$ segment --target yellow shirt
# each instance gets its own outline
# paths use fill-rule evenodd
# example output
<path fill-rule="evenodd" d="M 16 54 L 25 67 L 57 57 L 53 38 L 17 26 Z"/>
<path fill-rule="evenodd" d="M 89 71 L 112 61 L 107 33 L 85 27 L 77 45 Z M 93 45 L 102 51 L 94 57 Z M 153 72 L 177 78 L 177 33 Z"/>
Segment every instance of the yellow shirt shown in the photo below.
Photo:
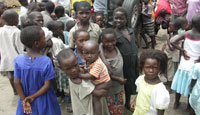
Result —
<path fill-rule="evenodd" d="M 91 7 L 93 5 L 91 0 L 71 0 L 70 9 L 71 7 L 71 13 L 75 12 L 74 11 L 73 4 L 76 2 L 85 1 L 89 3 L 90 3 Z"/>

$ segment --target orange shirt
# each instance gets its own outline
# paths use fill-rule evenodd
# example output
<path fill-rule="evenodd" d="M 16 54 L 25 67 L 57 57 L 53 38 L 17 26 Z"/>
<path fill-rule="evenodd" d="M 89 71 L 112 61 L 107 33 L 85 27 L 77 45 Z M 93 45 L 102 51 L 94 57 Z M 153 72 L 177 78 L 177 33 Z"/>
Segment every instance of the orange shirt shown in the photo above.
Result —
<path fill-rule="evenodd" d="M 106 66 L 100 58 L 100 56 L 96 61 L 89 66 L 90 72 L 89 73 L 97 79 L 93 80 L 93 83 L 96 85 L 110 81 L 110 77 Z"/>

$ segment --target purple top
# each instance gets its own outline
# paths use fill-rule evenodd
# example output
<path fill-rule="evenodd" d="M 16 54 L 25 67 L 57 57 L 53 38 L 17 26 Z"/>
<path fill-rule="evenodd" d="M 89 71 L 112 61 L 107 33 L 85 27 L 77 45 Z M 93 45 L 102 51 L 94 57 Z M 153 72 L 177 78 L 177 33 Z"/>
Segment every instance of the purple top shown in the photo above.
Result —
<path fill-rule="evenodd" d="M 188 9 L 186 17 L 189 23 L 190 22 L 191 22 L 193 17 L 196 13 L 200 12 L 200 0 L 189 0 L 187 1 L 188 7 Z"/>
<path fill-rule="evenodd" d="M 183 15 L 187 9 L 187 3 L 186 5 L 187 0 L 169 0 L 170 4 L 172 5 L 171 10 L 172 10 L 172 14 L 178 16 Z"/>

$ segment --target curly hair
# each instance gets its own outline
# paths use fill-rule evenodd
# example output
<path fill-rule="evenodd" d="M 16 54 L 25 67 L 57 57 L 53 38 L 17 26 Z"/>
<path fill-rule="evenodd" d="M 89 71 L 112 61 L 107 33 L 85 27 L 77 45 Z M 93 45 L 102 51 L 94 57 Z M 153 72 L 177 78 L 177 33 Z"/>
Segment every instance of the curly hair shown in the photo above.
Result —
<path fill-rule="evenodd" d="M 163 52 L 159 50 L 150 49 L 144 50 L 140 56 L 139 61 L 139 66 L 141 73 L 143 70 L 146 59 L 150 58 L 152 59 L 156 59 L 159 64 L 160 73 L 163 74 L 167 72 L 167 65 L 168 59 L 167 55 Z"/>

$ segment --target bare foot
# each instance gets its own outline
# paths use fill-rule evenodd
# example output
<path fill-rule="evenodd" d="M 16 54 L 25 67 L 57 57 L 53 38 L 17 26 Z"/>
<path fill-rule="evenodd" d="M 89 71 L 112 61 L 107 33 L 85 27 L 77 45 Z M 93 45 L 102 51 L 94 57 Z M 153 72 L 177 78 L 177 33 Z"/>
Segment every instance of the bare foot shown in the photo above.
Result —
<path fill-rule="evenodd" d="M 174 105 L 174 109 L 178 109 L 179 105 L 180 107 L 180 102 L 175 102 Z"/>

